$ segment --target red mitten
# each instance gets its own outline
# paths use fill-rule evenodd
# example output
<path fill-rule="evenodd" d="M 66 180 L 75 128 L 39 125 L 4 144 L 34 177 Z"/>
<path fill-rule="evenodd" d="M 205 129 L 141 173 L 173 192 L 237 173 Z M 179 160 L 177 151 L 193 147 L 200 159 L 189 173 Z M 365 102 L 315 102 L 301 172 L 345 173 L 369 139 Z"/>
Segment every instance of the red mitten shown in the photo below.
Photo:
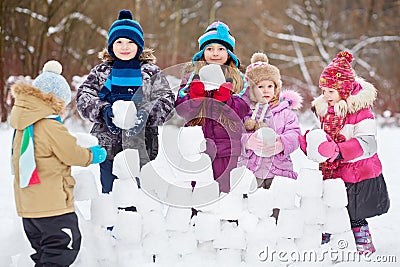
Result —
<path fill-rule="evenodd" d="M 328 141 L 322 142 L 318 147 L 318 151 L 322 157 L 328 157 L 330 162 L 332 162 L 336 159 L 339 154 L 339 150 L 340 152 L 338 145 L 333 141 L 329 135 L 327 135 L 327 137 Z"/>
<path fill-rule="evenodd" d="M 191 99 L 202 98 L 206 96 L 206 93 L 204 84 L 198 79 L 193 79 L 190 85 L 189 90 L 190 97 Z"/>
<path fill-rule="evenodd" d="M 221 102 L 225 102 L 231 97 L 232 83 L 230 82 L 226 82 L 222 84 L 221 84 L 219 88 L 219 89 L 214 91 L 214 99 L 219 101 Z"/>
<path fill-rule="evenodd" d="M 306 156 L 307 154 L 306 150 L 307 146 L 306 137 L 307 133 L 311 130 L 307 130 L 304 135 L 299 135 L 298 138 L 300 148 L 304 153 Z"/>

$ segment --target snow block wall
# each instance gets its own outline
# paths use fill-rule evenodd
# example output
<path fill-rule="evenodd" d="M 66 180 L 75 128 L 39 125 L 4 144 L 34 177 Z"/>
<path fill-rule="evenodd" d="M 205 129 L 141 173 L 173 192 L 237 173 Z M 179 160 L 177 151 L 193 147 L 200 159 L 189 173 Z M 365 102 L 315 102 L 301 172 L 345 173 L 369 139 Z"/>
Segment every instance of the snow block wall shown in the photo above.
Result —
<path fill-rule="evenodd" d="M 89 177 L 91 181 L 93 176 L 82 171 L 75 174 L 77 179 L 76 201 L 78 210 L 82 235 L 82 248 L 75 265 L 85 266 L 263 266 L 267 263 L 278 266 L 287 265 L 296 266 L 300 264 L 291 258 L 277 258 L 278 252 L 297 253 L 304 251 L 313 251 L 317 254 L 328 250 L 349 251 L 356 251 L 346 207 L 347 203 L 346 189 L 341 179 L 322 180 L 321 171 L 310 169 L 301 169 L 297 180 L 284 177 L 275 177 L 270 189 L 257 189 L 255 177 L 249 170 L 243 167 L 235 169 L 231 172 L 232 191 L 228 194 L 219 194 L 218 185 L 212 178 L 212 170 L 205 167 L 192 176 L 182 175 L 182 166 L 171 164 L 162 154 L 139 170 L 136 150 L 125 150 L 115 159 L 114 172 L 120 178 L 114 182 L 113 192 L 109 194 L 93 194 L 93 182 L 84 182 L 83 176 Z M 186 161 L 179 160 L 186 168 L 191 163 L 201 161 L 197 167 L 207 163 L 207 157 L 202 160 L 204 149 L 199 141 L 197 155 L 186 152 Z M 323 232 L 332 233 L 331 242 L 321 246 L 321 237 Z M 280 212 L 277 222 L 271 216 L 273 208 L 279 208 Z M 319 264 L 326 266 L 335 263 L 327 258 Z M 195 186 L 190 182 L 197 178 Z M 348 244 L 343 247 L 343 241 Z"/>

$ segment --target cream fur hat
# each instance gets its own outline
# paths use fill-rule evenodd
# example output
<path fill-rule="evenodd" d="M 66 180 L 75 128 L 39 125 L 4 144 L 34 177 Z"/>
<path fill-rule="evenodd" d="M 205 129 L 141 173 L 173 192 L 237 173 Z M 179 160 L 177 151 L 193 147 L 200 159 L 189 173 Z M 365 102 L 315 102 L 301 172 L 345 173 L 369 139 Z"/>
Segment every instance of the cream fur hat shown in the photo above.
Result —
<path fill-rule="evenodd" d="M 252 55 L 251 59 L 251 63 L 246 69 L 246 76 L 248 80 L 251 84 L 257 84 L 261 81 L 265 80 L 269 80 L 274 82 L 276 86 L 277 92 L 279 92 L 282 86 L 280 71 L 277 67 L 270 64 L 267 55 L 261 52 L 257 52 Z M 254 101 L 254 99 L 250 99 Z"/>

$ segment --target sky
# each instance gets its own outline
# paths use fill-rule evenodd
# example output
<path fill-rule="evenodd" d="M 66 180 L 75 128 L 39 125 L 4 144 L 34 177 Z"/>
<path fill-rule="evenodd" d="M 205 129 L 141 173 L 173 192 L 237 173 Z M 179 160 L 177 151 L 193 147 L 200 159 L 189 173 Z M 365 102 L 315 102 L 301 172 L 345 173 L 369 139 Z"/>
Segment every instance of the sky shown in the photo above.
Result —
<path fill-rule="evenodd" d="M 257 228 L 253 222 L 254 215 L 246 212 L 242 220 L 242 226 L 237 228 L 234 224 L 225 222 L 221 226 L 220 230 L 227 235 L 224 240 L 228 240 L 235 249 L 216 249 L 208 242 L 193 244 L 193 234 L 198 240 L 200 231 L 204 237 L 210 234 L 214 230 L 210 225 L 202 230 L 197 230 L 188 235 L 170 229 L 178 226 L 183 227 L 178 218 L 188 218 L 188 213 L 183 211 L 165 207 L 161 207 L 158 213 L 152 211 L 147 213 L 139 212 L 143 216 L 123 213 L 119 215 L 119 229 L 115 238 L 99 227 L 93 224 L 95 220 L 104 220 L 90 214 L 90 202 L 80 201 L 78 205 L 81 231 L 83 235 L 82 248 L 76 262 L 72 265 L 76 267 L 101 266 L 128 266 L 135 263 L 139 266 L 184 266 L 188 264 L 194 266 L 207 264 L 211 266 L 222 266 L 225 262 L 233 266 L 265 266 L 266 262 L 254 258 L 245 262 L 239 263 L 244 256 L 243 250 L 238 249 L 244 246 L 251 247 L 250 240 L 254 240 L 248 228 L 252 226 L 256 227 L 259 235 L 266 234 L 274 237 L 273 225 L 268 226 L 268 218 L 263 228 Z M 386 180 L 391 201 L 391 207 L 388 213 L 368 220 L 373 239 L 377 251 L 366 263 L 365 259 L 360 262 L 340 262 L 334 266 L 396 266 L 396 263 L 382 263 L 382 261 L 400 261 L 400 250 L 398 243 L 400 216 L 399 198 L 400 182 L 397 176 L 398 154 L 400 150 L 400 142 L 396 142 L 400 133 L 400 128 L 386 128 L 378 128 L 378 152 L 383 164 L 383 173 Z M 0 124 L 0 145 L 1 149 L 0 158 L 1 173 L 0 186 L 0 211 L 2 215 L 0 219 L 0 258 L 1 266 L 23 267 L 34 265 L 28 256 L 32 251 L 22 229 L 21 220 L 16 214 L 12 187 L 13 177 L 10 173 L 10 149 L 12 134 L 12 129 L 6 124 Z M 176 252 L 162 253 L 156 257 L 156 262 L 152 264 L 152 258 L 148 251 L 156 250 L 163 251 L 162 244 L 168 239 L 173 243 L 172 247 L 185 251 L 185 257 L 178 257 Z M 292 155 L 295 170 L 298 171 L 303 168 L 316 168 L 316 164 L 308 160 L 298 148 Z M 139 236 L 128 236 L 133 226 L 142 228 L 142 233 L 147 232 L 146 238 Z M 90 169 L 94 176 L 92 177 L 99 187 L 99 174 L 97 166 L 92 165 Z M 78 126 L 68 125 L 70 132 L 85 134 L 84 129 Z M 225 206 L 226 214 L 235 214 L 235 205 L 229 204 Z M 197 218 L 199 226 L 202 220 L 209 223 L 207 216 Z M 323 262 L 312 266 L 331 266 L 331 262 Z M 301 124 L 302 132 L 309 128 L 309 125 Z M 245 231 L 246 240 L 243 244 L 242 227 Z M 142 247 L 130 242 L 140 240 Z M 219 241 L 219 246 L 224 246 L 224 241 Z M 163 233 L 160 229 L 166 230 L 168 237 Z M 310 266 L 309 262 L 301 266 Z M 145 204 L 141 209 L 148 209 Z M 289 266 L 300 266 L 293 263 Z"/>

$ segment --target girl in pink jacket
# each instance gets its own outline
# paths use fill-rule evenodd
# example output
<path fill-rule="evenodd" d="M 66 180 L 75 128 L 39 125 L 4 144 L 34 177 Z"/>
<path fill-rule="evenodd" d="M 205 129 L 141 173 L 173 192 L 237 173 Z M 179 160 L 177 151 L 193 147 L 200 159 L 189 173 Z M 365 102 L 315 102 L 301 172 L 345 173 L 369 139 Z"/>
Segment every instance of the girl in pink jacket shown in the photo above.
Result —
<path fill-rule="evenodd" d="M 318 151 L 308 152 L 309 159 L 315 159 L 321 156 L 327 160 L 319 164 L 325 180 L 340 178 L 345 182 L 348 196 L 348 210 L 357 247 L 359 254 L 371 253 L 375 251 L 368 225 L 365 219 L 386 213 L 389 208 L 389 199 L 384 178 L 382 174 L 382 165 L 377 154 L 376 131 L 376 124 L 371 108 L 377 93 L 374 86 L 360 78 L 356 77 L 351 65 L 353 57 L 349 52 L 343 51 L 323 70 L 319 81 L 319 85 L 323 93 L 312 102 L 312 107 L 320 121 L 321 127 L 327 135 L 327 139 L 317 144 Z M 306 152 L 307 143 L 304 135 L 299 138 L 301 149 Z M 323 242 L 329 241 L 329 234 L 323 234 Z"/>
<path fill-rule="evenodd" d="M 256 175 L 258 187 L 267 189 L 270 188 L 272 181 L 275 175 L 287 177 L 293 179 L 297 179 L 297 173 L 294 172 L 290 154 L 297 149 L 299 145 L 298 140 L 300 133 L 300 128 L 297 116 L 293 110 L 301 107 L 302 97 L 294 91 L 281 91 L 282 83 L 280 73 L 278 68 L 268 63 L 268 57 L 263 53 L 254 53 L 251 59 L 251 63 L 246 70 L 246 77 L 249 83 L 250 111 L 244 119 L 244 125 L 246 129 L 246 133 L 242 135 L 241 142 L 242 142 L 241 155 L 238 162 L 238 167 L 245 166 Z M 278 209 L 273 209 L 273 216 L 276 220 L 278 216 Z"/>

